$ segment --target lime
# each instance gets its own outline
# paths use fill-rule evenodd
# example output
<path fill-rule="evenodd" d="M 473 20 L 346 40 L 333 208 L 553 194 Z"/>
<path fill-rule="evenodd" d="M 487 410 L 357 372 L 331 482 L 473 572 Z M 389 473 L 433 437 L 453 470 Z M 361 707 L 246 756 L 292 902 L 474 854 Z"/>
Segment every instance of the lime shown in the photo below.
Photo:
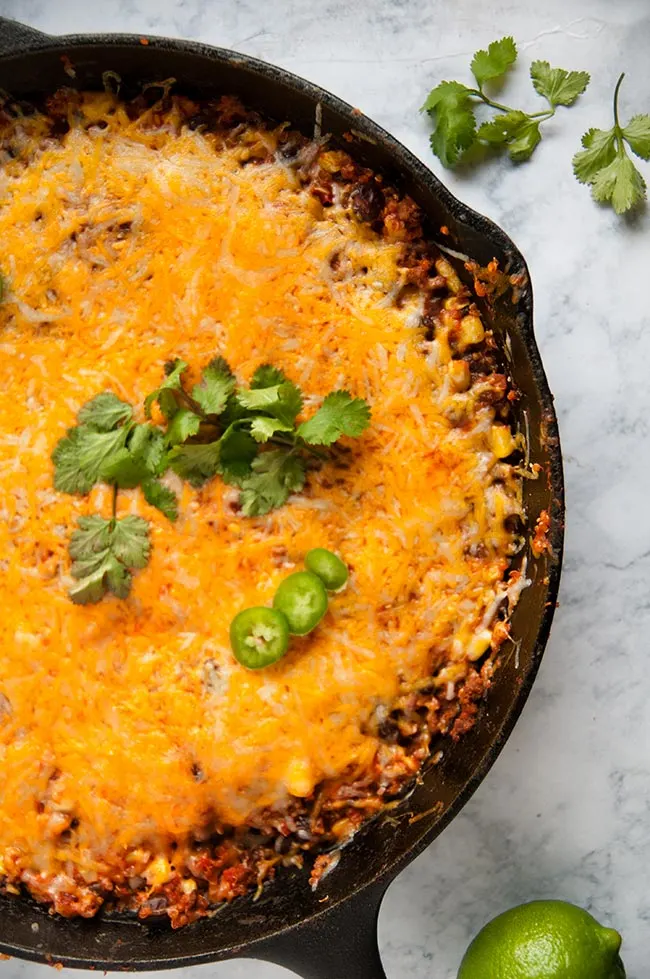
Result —
<path fill-rule="evenodd" d="M 603 927 L 587 912 L 569 903 L 549 900 L 532 902 L 514 908 L 496 917 L 482 929 L 468 948 L 460 967 L 457 979 L 625 979 L 625 971 L 619 955 L 621 936 L 615 930 Z"/>

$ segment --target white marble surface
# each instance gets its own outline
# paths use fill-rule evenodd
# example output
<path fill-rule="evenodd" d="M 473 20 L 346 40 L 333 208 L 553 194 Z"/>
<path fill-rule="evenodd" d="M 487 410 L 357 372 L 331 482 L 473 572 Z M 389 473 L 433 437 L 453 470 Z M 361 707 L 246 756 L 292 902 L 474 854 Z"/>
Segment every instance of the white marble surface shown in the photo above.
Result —
<path fill-rule="evenodd" d="M 621 102 L 624 115 L 650 110 L 650 74 L 646 65 L 650 37 L 649 0 L 547 0 L 536 4 L 510 0 L 365 0 L 120 0 L 0 0 L 0 12 L 53 32 L 125 30 L 196 38 L 241 50 L 287 67 L 335 92 L 378 120 L 440 173 L 428 149 L 426 124 L 416 111 L 428 89 L 442 78 L 463 78 L 473 50 L 508 31 L 519 41 L 523 62 L 540 56 L 558 65 L 592 71 L 592 85 L 576 107 L 558 113 L 532 163 L 518 167 L 496 160 L 477 173 L 442 176 L 459 197 L 492 217 L 511 234 L 529 260 L 535 287 L 539 341 L 560 414 L 568 485 L 567 551 L 559 612 L 540 676 L 519 724 L 494 769 L 461 815 L 388 891 L 379 923 L 382 954 L 389 979 L 453 979 L 467 941 L 489 917 L 518 902 L 541 897 L 563 897 L 585 906 L 622 931 L 629 979 L 646 977 L 650 911 L 647 870 L 650 855 L 650 679 L 650 523 L 647 504 L 650 469 L 648 366 L 650 359 L 650 319 L 646 289 L 650 266 L 650 212 L 626 221 L 595 205 L 571 174 L 570 159 L 587 127 L 610 125 L 609 97 L 621 69 L 629 73 Z M 188 969 L 181 979 L 277 979 L 291 975 L 278 967 L 242 962 Z M 0 964 L 3 979 L 45 979 L 45 968 L 14 961 Z M 523 67 L 507 85 L 513 101 L 531 99 Z"/>

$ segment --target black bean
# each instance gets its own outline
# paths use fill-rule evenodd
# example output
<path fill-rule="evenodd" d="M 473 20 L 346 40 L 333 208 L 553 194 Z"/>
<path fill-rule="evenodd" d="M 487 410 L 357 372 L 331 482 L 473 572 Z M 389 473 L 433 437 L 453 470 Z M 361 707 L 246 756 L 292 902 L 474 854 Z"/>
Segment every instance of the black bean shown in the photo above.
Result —
<path fill-rule="evenodd" d="M 360 184 L 353 190 L 350 198 L 353 211 L 358 220 L 369 223 L 376 221 L 379 217 L 384 206 L 385 201 L 383 191 L 375 184 L 371 182 L 364 184 Z"/>
<path fill-rule="evenodd" d="M 62 136 L 68 133 L 71 128 L 67 119 L 60 117 L 56 117 L 51 126 L 51 136 Z"/>
<path fill-rule="evenodd" d="M 150 898 L 145 902 L 143 906 L 149 909 L 151 912 L 156 913 L 161 912 L 166 909 L 168 905 L 168 899 L 163 895 Z"/>
<path fill-rule="evenodd" d="M 203 110 L 190 117 L 187 124 L 191 130 L 203 129 L 209 131 L 214 131 L 216 128 L 216 121 L 213 113 Z"/>

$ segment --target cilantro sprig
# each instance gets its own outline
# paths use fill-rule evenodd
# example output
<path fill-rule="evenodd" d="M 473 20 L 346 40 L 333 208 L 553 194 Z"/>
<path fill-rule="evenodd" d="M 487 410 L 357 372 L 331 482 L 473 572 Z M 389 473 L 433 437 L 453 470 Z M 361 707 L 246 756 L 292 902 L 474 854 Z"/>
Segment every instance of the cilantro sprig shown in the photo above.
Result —
<path fill-rule="evenodd" d="M 614 126 L 609 130 L 591 128 L 582 137 L 582 149 L 573 158 L 574 174 L 580 182 L 590 185 L 593 198 L 598 202 L 611 204 L 617 214 L 622 214 L 646 199 L 646 183 L 627 152 L 627 146 L 637 156 L 644 160 L 650 159 L 650 114 L 635 115 L 626 126 L 622 126 L 619 118 L 618 103 L 620 87 L 625 76 L 623 72 L 619 78 L 615 89 L 613 103 Z"/>
<path fill-rule="evenodd" d="M 469 86 L 457 81 L 442 81 L 429 94 L 421 110 L 430 114 L 434 122 L 431 144 L 434 153 L 446 167 L 452 168 L 464 159 L 472 147 L 484 145 L 507 149 L 512 161 L 519 162 L 528 160 L 542 138 L 541 125 L 554 116 L 558 106 L 571 106 L 586 89 L 591 77 L 587 72 L 552 68 L 548 62 L 539 60 L 531 63 L 530 74 L 535 91 L 549 103 L 546 108 L 530 113 L 506 105 L 491 98 L 485 90 L 487 83 L 501 80 L 517 60 L 517 47 L 512 37 L 508 36 L 491 43 L 486 50 L 479 50 L 474 55 L 470 67 L 478 87 Z M 499 113 L 478 126 L 475 110 L 481 104 Z"/>
<path fill-rule="evenodd" d="M 330 393 L 310 419 L 298 422 L 304 403 L 301 391 L 279 368 L 266 364 L 257 369 L 248 387 L 240 385 L 225 359 L 217 356 L 204 368 L 200 382 L 188 390 L 183 381 L 189 364 L 179 359 L 166 364 L 163 381 L 144 401 L 145 422 L 136 422 L 133 407 L 108 390 L 99 394 L 80 408 L 77 424 L 59 441 L 53 453 L 55 488 L 62 492 L 86 496 L 98 482 L 113 486 L 113 514 L 109 520 L 97 514 L 79 518 L 78 527 L 70 538 L 71 573 L 78 581 L 68 594 L 78 604 L 97 602 L 109 592 L 123 599 L 130 593 L 132 571 L 146 566 L 150 555 L 149 523 L 141 517 L 116 518 L 118 490 L 140 488 L 146 501 L 173 522 L 178 516 L 178 498 L 162 478 L 169 469 L 197 488 L 216 475 L 240 490 L 240 508 L 245 517 L 261 516 L 284 504 L 291 493 L 303 489 L 310 470 L 332 458 L 339 438 L 360 436 L 370 423 L 368 403 L 341 390 Z M 162 424 L 152 421 L 154 405 L 158 405 Z"/>
<path fill-rule="evenodd" d="M 529 113 L 494 100 L 484 89 L 488 83 L 501 81 L 517 60 L 517 49 L 513 38 L 507 36 L 474 53 L 470 67 L 476 83 L 475 87 L 456 81 L 441 81 L 429 94 L 422 108 L 433 119 L 434 127 L 431 137 L 432 150 L 445 166 L 451 168 L 470 158 L 471 152 L 482 145 L 505 149 L 514 162 L 529 160 L 542 138 L 542 125 L 554 116 L 559 106 L 572 106 L 589 85 L 590 75 L 586 72 L 552 68 L 547 61 L 537 60 L 530 65 L 530 76 L 534 89 L 548 104 L 546 108 Z M 592 128 L 582 136 L 582 149 L 573 158 L 573 172 L 580 182 L 590 185 L 594 200 L 612 205 L 617 214 L 625 213 L 646 199 L 647 193 L 646 183 L 627 150 L 644 160 L 650 159 L 650 114 L 634 115 L 625 126 L 619 120 L 618 101 L 621 84 L 625 75 L 621 74 L 613 93 L 614 126 L 608 130 Z M 483 105 L 497 113 L 478 124 L 475 109 Z"/>
<path fill-rule="evenodd" d="M 291 493 L 303 489 L 308 469 L 328 458 L 330 447 L 344 435 L 358 436 L 368 427 L 370 415 L 366 402 L 343 391 L 331 392 L 313 417 L 298 425 L 297 418 L 303 407 L 303 397 L 299 388 L 279 369 L 271 365 L 262 365 L 254 374 L 249 387 L 237 386 L 227 364 L 221 361 L 221 379 L 232 378 L 232 384 L 223 394 L 216 420 L 221 424 L 221 435 L 216 439 L 207 442 L 200 432 L 172 448 L 168 456 L 170 468 L 197 487 L 213 476 L 219 475 L 227 482 L 240 488 L 240 504 L 244 516 L 259 516 L 283 505 Z M 196 387 L 191 396 L 197 401 Z"/>

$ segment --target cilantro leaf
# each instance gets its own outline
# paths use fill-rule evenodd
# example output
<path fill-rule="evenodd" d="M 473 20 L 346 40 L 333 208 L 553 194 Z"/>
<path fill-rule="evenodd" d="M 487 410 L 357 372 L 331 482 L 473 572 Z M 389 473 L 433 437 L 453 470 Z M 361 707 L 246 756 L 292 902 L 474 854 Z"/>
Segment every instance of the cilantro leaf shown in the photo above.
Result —
<path fill-rule="evenodd" d="M 275 449 L 260 454 L 252 462 L 253 474 L 242 483 L 242 491 L 240 495 L 240 502 L 243 514 L 249 517 L 263 515 L 285 503 L 290 493 L 302 489 L 305 481 L 305 465 L 301 458 L 291 450 Z"/>
<path fill-rule="evenodd" d="M 128 567 L 139 569 L 145 567 L 149 559 L 150 552 L 149 527 L 147 521 L 138 516 L 130 515 L 116 521 L 112 533 L 111 549 L 116 558 Z"/>
<path fill-rule="evenodd" d="M 541 134 L 539 126 L 539 121 L 532 119 L 528 119 L 519 129 L 514 135 L 514 137 L 508 144 L 508 150 L 510 158 L 515 162 L 522 162 L 530 158 L 530 157 L 541 140 Z"/>
<path fill-rule="evenodd" d="M 207 414 L 221 414 L 225 407 L 229 396 L 235 387 L 235 379 L 229 366 L 223 357 L 216 357 L 204 369 L 201 382 L 193 388 L 192 395 L 193 399 L 203 410 Z"/>
<path fill-rule="evenodd" d="M 160 429 L 149 423 L 137 424 L 133 429 L 128 442 L 128 447 L 131 454 L 135 459 L 141 460 L 146 470 L 153 475 L 158 475 L 162 472 L 165 462 L 165 438 Z"/>
<path fill-rule="evenodd" d="M 617 153 L 615 159 L 607 166 L 599 171 L 591 182 L 592 186 L 592 197 L 599 202 L 610 202 L 616 213 L 620 215 L 633 207 L 645 198 L 646 186 L 644 179 L 622 147 Z"/>
<path fill-rule="evenodd" d="M 131 489 L 139 485 L 149 474 L 147 468 L 142 459 L 133 456 L 129 449 L 124 447 L 110 456 L 102 466 L 100 473 L 102 481 L 116 485 L 122 489 Z"/>
<path fill-rule="evenodd" d="M 633 117 L 627 125 L 623 128 L 622 133 L 623 137 L 635 154 L 645 160 L 650 159 L 650 115 L 644 114 L 640 114 Z"/>
<path fill-rule="evenodd" d="M 283 371 L 269 364 L 263 364 L 255 371 L 250 384 L 250 390 L 240 389 L 229 397 L 221 419 L 222 423 L 226 428 L 236 421 L 250 418 L 251 413 L 264 413 L 281 419 L 292 427 L 295 418 L 302 408 L 302 396 L 299 389 L 286 376 Z M 250 393 L 262 389 L 274 389 L 270 394 L 258 395 Z"/>
<path fill-rule="evenodd" d="M 219 473 L 225 481 L 238 485 L 251 471 L 251 462 L 257 453 L 257 445 L 249 433 L 230 427 L 219 440 L 205 444 L 187 444 L 175 446 L 169 453 L 168 462 L 173 471 L 196 487 L 200 487 L 206 480 Z"/>
<path fill-rule="evenodd" d="M 453 81 L 443 81 L 430 92 L 422 108 L 435 117 L 435 127 L 430 140 L 433 151 L 445 167 L 453 167 L 459 160 L 464 150 L 468 149 L 474 141 L 476 126 L 470 89 L 460 83 Z"/>
<path fill-rule="evenodd" d="M 249 410 L 268 410 L 278 404 L 280 400 L 281 383 L 273 386 L 253 389 L 242 389 L 238 390 L 236 397 L 240 405 Z"/>
<path fill-rule="evenodd" d="M 158 402 L 164 417 L 171 418 L 177 408 L 177 401 L 172 392 L 181 389 L 181 376 L 189 365 L 178 358 L 165 367 L 166 375 L 164 380 L 160 386 L 146 397 L 144 404 L 145 415 L 148 420 L 151 416 L 151 410 L 154 403 Z"/>
<path fill-rule="evenodd" d="M 297 416 L 302 410 L 303 403 L 301 389 L 291 381 L 285 381 L 280 387 L 280 404 L 273 414 L 282 421 L 289 423 L 293 425 Z"/>
<path fill-rule="evenodd" d="M 199 430 L 201 422 L 201 418 L 197 414 L 190 410 L 185 408 L 181 408 L 176 412 L 171 420 L 167 431 L 166 438 L 167 444 L 173 446 L 184 442 L 189 438 L 197 434 Z"/>
<path fill-rule="evenodd" d="M 72 534 L 69 549 L 72 560 L 71 573 L 79 582 L 68 593 L 76 604 L 96 603 L 109 591 L 124 599 L 130 591 L 132 577 L 128 568 L 143 568 L 148 561 L 150 552 L 149 528 L 146 521 L 136 516 L 129 516 L 119 520 L 107 520 L 98 515 L 79 517 L 77 530 Z"/>
<path fill-rule="evenodd" d="M 370 425 L 370 410 L 365 400 L 357 398 L 353 399 L 347 391 L 336 391 L 328 395 L 314 416 L 299 426 L 296 434 L 309 444 L 331 445 L 343 435 L 358 436 Z"/>
<path fill-rule="evenodd" d="M 78 522 L 78 530 L 72 534 L 69 547 L 70 557 L 76 562 L 90 562 L 90 567 L 101 560 L 101 556 L 109 545 L 111 533 L 111 522 L 98 515 L 79 517 Z"/>
<path fill-rule="evenodd" d="M 285 422 L 293 425 L 297 416 L 301 411 L 303 407 L 303 398 L 299 388 L 292 381 L 286 381 L 280 387 L 279 393 L 280 397 L 278 406 L 272 410 L 272 414 L 279 419 Z"/>
<path fill-rule="evenodd" d="M 128 429 L 124 427 L 113 431 L 104 433 L 88 431 L 79 428 L 78 449 L 79 470 L 86 475 L 93 483 L 99 480 L 102 469 L 109 457 L 113 455 L 124 446 L 128 433 Z"/>
<path fill-rule="evenodd" d="M 227 483 L 238 485 L 251 473 L 251 464 L 258 452 L 257 444 L 249 434 L 236 428 L 228 428 L 219 441 L 219 473 Z"/>
<path fill-rule="evenodd" d="M 236 422 L 250 418 L 250 413 L 238 401 L 236 393 L 234 393 L 229 396 L 224 410 L 220 416 L 219 420 L 224 430 Z"/>
<path fill-rule="evenodd" d="M 157 479 L 152 477 L 142 481 L 142 490 L 146 501 L 151 505 L 158 509 L 172 522 L 178 518 L 178 500 L 174 492 Z"/>
<path fill-rule="evenodd" d="M 538 122 L 519 110 L 512 110 L 507 113 L 499 115 L 481 125 L 477 133 L 477 139 L 492 145 L 507 145 L 512 159 L 518 162 L 528 159 L 541 139 Z"/>
<path fill-rule="evenodd" d="M 598 171 L 609 165 L 614 159 L 616 155 L 616 137 L 614 129 L 608 131 L 592 128 L 582 136 L 582 144 L 585 149 L 575 154 L 573 158 L 573 166 L 574 174 L 581 183 L 593 183 Z"/>
<path fill-rule="evenodd" d="M 257 415 L 252 419 L 250 432 L 253 438 L 258 442 L 266 442 L 277 432 L 286 432 L 293 431 L 293 425 L 282 421 L 279 419 L 261 415 Z"/>
<path fill-rule="evenodd" d="M 93 485 L 103 479 L 102 473 L 110 458 L 124 447 L 129 430 L 124 426 L 113 431 L 99 432 L 83 427 L 69 429 L 67 435 L 59 441 L 52 454 L 55 469 L 54 476 L 54 486 L 59 491 L 74 494 L 87 494 Z"/>
<path fill-rule="evenodd" d="M 160 474 L 165 463 L 165 439 L 160 429 L 146 423 L 135 426 L 128 440 L 128 445 L 108 457 L 102 466 L 100 474 L 102 480 L 114 484 L 123 489 L 135 488 L 151 476 Z"/>
<path fill-rule="evenodd" d="M 68 595 L 75 604 L 83 605 L 98 603 L 109 590 L 119 598 L 127 598 L 130 589 L 131 575 L 122 565 L 108 557 L 93 572 L 83 576 L 76 575 L 82 579 L 68 591 Z"/>
<path fill-rule="evenodd" d="M 548 100 L 553 108 L 559 105 L 568 106 L 573 104 L 579 96 L 584 93 L 590 81 L 590 73 L 583 71 L 569 71 L 559 68 L 551 68 L 549 62 L 539 60 L 532 63 L 530 73 L 534 88 L 537 92 Z"/>
<path fill-rule="evenodd" d="M 257 368 L 251 380 L 250 385 L 251 388 L 267 388 L 286 383 L 288 379 L 282 370 L 269 364 L 264 364 Z"/>
<path fill-rule="evenodd" d="M 87 475 L 79 470 L 79 441 L 80 429 L 75 427 L 68 430 L 66 436 L 60 439 L 52 453 L 51 457 L 55 467 L 54 476 L 54 488 L 60 491 L 71 494 L 83 494 L 88 493 L 94 484 L 94 480 L 89 479 Z"/>
<path fill-rule="evenodd" d="M 103 392 L 83 405 L 78 414 L 78 421 L 81 425 L 98 432 L 108 432 L 125 422 L 131 421 L 132 415 L 132 405 L 122 401 L 112 392 Z"/>
<path fill-rule="evenodd" d="M 271 415 L 292 426 L 303 405 L 302 395 L 296 385 L 289 381 L 267 387 L 261 387 L 239 390 L 236 395 L 238 403 L 249 412 L 263 412 Z"/>
<path fill-rule="evenodd" d="M 164 388 L 159 391 L 157 399 L 161 413 L 166 420 L 170 421 L 180 409 L 179 398 L 176 393 L 181 388 Z M 150 417 L 150 415 L 145 411 L 145 417 Z"/>
<path fill-rule="evenodd" d="M 174 446 L 168 456 L 168 461 L 171 468 L 175 473 L 195 487 L 199 487 L 218 472 L 220 458 L 219 441 L 206 444 L 187 444 Z"/>
<path fill-rule="evenodd" d="M 507 143 L 520 129 L 523 124 L 528 120 L 528 115 L 518 110 L 513 110 L 507 113 L 496 116 L 492 119 L 483 123 L 477 131 L 477 139 L 495 145 Z"/>
<path fill-rule="evenodd" d="M 475 53 L 471 65 L 471 69 L 481 89 L 486 81 L 499 78 L 515 63 L 517 56 L 516 44 L 511 36 L 506 36 L 497 41 L 491 43 L 486 50 L 480 50 Z"/>

